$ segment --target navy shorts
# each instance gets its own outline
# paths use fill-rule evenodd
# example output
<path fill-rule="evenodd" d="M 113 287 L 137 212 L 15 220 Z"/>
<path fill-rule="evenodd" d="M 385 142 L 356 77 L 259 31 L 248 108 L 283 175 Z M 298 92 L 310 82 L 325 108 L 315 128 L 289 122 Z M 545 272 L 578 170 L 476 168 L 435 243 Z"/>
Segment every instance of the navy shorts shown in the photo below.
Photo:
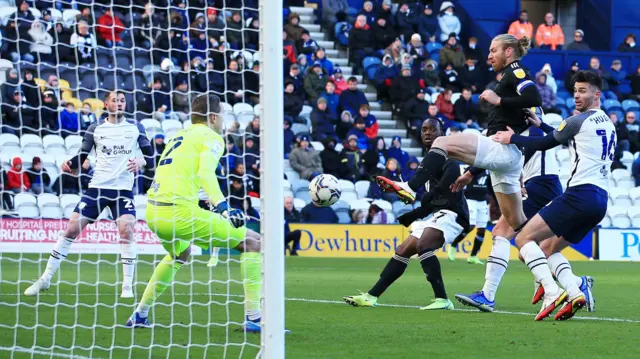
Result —
<path fill-rule="evenodd" d="M 531 219 L 536 214 L 558 196 L 563 195 L 562 187 L 558 175 L 536 176 L 525 183 L 525 187 L 527 191 L 528 198 L 523 201 L 523 210 L 527 219 Z"/>
<path fill-rule="evenodd" d="M 600 223 L 605 216 L 607 211 L 608 192 L 594 185 L 588 184 L 573 187 L 569 187 L 562 195 L 553 200 L 550 204 L 539 211 L 539 214 L 556 236 L 562 237 L 567 241 L 574 244 L 578 244 L 587 234 L 591 230 Z"/>
<path fill-rule="evenodd" d="M 132 191 L 122 190 L 105 189 L 89 188 L 82 196 L 80 201 L 73 211 L 79 213 L 84 217 L 88 218 L 95 221 L 104 209 L 108 207 L 111 211 L 113 218 L 116 219 L 123 215 L 130 214 L 136 216 Z"/>

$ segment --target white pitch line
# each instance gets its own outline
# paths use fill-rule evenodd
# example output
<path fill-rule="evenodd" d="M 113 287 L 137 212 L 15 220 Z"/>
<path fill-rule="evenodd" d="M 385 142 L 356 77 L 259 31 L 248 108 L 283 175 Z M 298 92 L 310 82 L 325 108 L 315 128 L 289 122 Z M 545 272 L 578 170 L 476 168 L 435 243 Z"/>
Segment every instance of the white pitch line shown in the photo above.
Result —
<path fill-rule="evenodd" d="M 0 346 L 0 351 L 16 352 L 32 354 L 33 355 L 40 355 L 52 357 L 71 359 L 99 359 L 95 357 L 92 358 L 83 356 L 66 354 L 39 350 L 30 348 L 18 347 L 8 347 Z"/>
<path fill-rule="evenodd" d="M 626 323 L 640 323 L 640 320 L 620 318 L 575 316 L 571 319 L 594 321 L 617 322 Z M 216 296 L 241 298 L 245 296 L 242 295 L 214 293 L 173 293 L 166 296 Z M 318 299 L 296 298 L 285 298 L 288 301 L 329 304 L 344 304 L 344 301 Z M 92 293 L 82 293 L 78 294 L 74 293 L 62 293 L 58 294 L 52 293 L 41 293 L 40 296 L 97 296 Z M 377 304 L 378 307 L 404 308 L 413 309 L 418 309 L 422 306 L 397 304 Z M 492 313 L 510 315 L 531 316 L 535 316 L 537 313 L 504 311 L 497 310 Z M 455 309 L 455 311 L 468 312 L 479 312 L 478 310 L 470 309 Z M 117 293 L 101 293 L 100 296 L 112 296 L 117 297 Z M 19 294 L 13 293 L 3 293 L 4 296 L 19 296 Z"/>

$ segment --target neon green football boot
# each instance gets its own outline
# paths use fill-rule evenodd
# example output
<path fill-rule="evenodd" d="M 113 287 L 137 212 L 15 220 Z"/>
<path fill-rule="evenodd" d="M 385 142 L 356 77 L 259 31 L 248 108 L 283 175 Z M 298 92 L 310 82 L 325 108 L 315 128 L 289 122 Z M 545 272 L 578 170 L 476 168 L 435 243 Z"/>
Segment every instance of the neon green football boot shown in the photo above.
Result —
<path fill-rule="evenodd" d="M 467 263 L 471 264 L 475 264 L 484 265 L 484 262 L 480 260 L 477 256 L 471 256 L 467 258 Z"/>
<path fill-rule="evenodd" d="M 454 306 L 452 302 L 448 299 L 438 298 L 432 300 L 433 303 L 427 306 L 420 308 L 420 310 L 454 310 Z"/>
<path fill-rule="evenodd" d="M 457 250 L 457 248 L 450 244 L 447 250 L 447 254 L 450 261 L 455 261 L 455 254 Z"/>
<path fill-rule="evenodd" d="M 346 296 L 343 298 L 346 303 L 352 306 L 357 307 L 375 307 L 377 303 L 378 297 L 373 296 L 367 293 L 360 292 L 360 295 L 352 296 Z"/>

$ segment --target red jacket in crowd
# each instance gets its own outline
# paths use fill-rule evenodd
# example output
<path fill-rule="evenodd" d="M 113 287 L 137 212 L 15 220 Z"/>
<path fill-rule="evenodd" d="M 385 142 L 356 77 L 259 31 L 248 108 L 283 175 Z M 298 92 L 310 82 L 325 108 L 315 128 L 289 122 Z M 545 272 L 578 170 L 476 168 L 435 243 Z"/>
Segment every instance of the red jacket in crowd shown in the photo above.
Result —
<path fill-rule="evenodd" d="M 7 173 L 8 180 L 7 189 L 17 189 L 28 190 L 31 186 L 29 178 L 26 172 L 22 168 L 22 162 L 21 158 L 17 157 L 12 160 L 12 167 Z"/>
<path fill-rule="evenodd" d="M 126 29 L 122 21 L 111 13 L 108 12 L 103 15 L 99 17 L 97 21 L 96 30 L 100 38 L 114 42 L 118 42 L 122 41 L 120 34 Z"/>
<path fill-rule="evenodd" d="M 443 91 L 437 98 L 435 103 L 438 109 L 438 112 L 450 120 L 454 120 L 455 118 L 454 104 L 450 101 L 448 101 L 444 100 Z"/>

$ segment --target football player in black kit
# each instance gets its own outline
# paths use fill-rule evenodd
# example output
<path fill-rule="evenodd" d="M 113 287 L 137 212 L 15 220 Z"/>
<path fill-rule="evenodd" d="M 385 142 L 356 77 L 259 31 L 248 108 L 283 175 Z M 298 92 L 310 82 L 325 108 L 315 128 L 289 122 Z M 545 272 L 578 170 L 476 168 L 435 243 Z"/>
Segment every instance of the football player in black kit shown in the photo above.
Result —
<path fill-rule="evenodd" d="M 460 175 L 460 169 L 461 163 L 449 158 L 442 166 L 442 170 L 439 179 L 431 179 L 425 183 L 425 194 L 421 201 L 421 206 L 409 212 L 398 217 L 398 221 L 406 227 L 412 226 L 411 234 L 395 251 L 394 255 L 383 270 L 378 281 L 368 292 L 353 296 L 344 297 L 344 301 L 348 304 L 359 307 L 373 307 L 385 290 L 403 274 L 412 256 L 417 254 L 424 272 L 433 289 L 435 297 L 433 303 L 421 309 L 428 310 L 445 310 L 454 308 L 453 303 L 448 299 L 443 282 L 440 264 L 435 253 L 445 243 L 450 243 L 469 227 L 469 214 L 466 200 L 462 192 L 452 192 L 451 187 Z M 427 119 L 422 123 L 421 132 L 422 142 L 428 151 L 436 139 L 443 135 L 442 122 L 437 119 Z"/>

